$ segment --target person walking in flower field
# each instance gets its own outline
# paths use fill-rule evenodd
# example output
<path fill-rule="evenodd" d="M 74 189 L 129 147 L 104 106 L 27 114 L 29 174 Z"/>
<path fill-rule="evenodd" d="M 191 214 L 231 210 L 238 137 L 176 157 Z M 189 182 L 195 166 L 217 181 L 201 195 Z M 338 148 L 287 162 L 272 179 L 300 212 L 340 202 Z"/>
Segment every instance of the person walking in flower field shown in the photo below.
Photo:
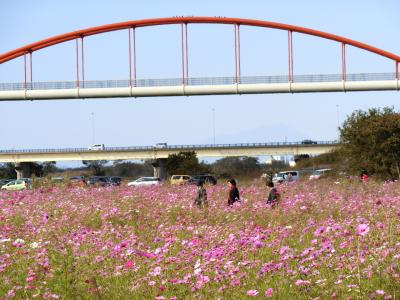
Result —
<path fill-rule="evenodd" d="M 239 192 L 235 179 L 231 179 L 229 180 L 228 181 L 229 192 L 228 197 L 228 206 L 232 206 L 234 202 L 240 201 L 240 197 Z"/>
<path fill-rule="evenodd" d="M 208 206 L 207 193 L 206 189 L 204 187 L 204 183 L 201 179 L 197 184 L 197 188 L 198 186 L 196 197 L 193 203 L 199 207 L 203 207 Z"/>
<path fill-rule="evenodd" d="M 271 205 L 271 207 L 274 207 L 279 201 L 281 197 L 280 193 L 278 191 L 274 186 L 274 183 L 271 181 L 270 180 L 267 184 L 268 188 L 269 188 L 269 192 L 267 202 L 267 204 Z"/>

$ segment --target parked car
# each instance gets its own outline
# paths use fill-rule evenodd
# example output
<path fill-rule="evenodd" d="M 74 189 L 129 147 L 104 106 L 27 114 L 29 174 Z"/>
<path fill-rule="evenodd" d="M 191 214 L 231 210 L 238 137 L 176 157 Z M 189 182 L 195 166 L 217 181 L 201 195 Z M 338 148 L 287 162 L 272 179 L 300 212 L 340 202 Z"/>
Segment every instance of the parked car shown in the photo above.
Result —
<path fill-rule="evenodd" d="M 199 181 L 202 181 L 207 184 L 207 183 L 209 184 L 216 185 L 217 183 L 217 179 L 212 175 L 194 175 L 196 176 L 192 176 L 188 183 L 191 184 L 196 184 L 196 186 Z"/>
<path fill-rule="evenodd" d="M 30 189 L 32 188 L 32 181 L 25 178 L 22 179 L 14 180 L 2 186 L 1 189 L 4 190 L 14 191 Z"/>
<path fill-rule="evenodd" d="M 120 177 L 115 176 L 111 176 L 110 178 L 109 176 L 109 181 L 111 185 L 115 186 L 119 186 L 121 184 L 122 178 Z"/>
<path fill-rule="evenodd" d="M 111 185 L 110 181 L 109 181 L 108 177 L 104 176 L 93 176 L 89 178 L 87 182 L 88 185 L 102 186 L 106 186 Z"/>
<path fill-rule="evenodd" d="M 87 184 L 84 176 L 73 176 L 69 178 L 71 184 L 72 183 L 74 185 L 85 185 Z"/>
<path fill-rule="evenodd" d="M 281 183 L 286 182 L 295 181 L 299 179 L 300 175 L 299 171 L 282 171 L 284 172 L 280 172 L 273 175 L 272 181 L 275 183 Z"/>
<path fill-rule="evenodd" d="M 0 187 L 10 182 L 16 180 L 14 179 L 1 179 L 0 182 Z"/>
<path fill-rule="evenodd" d="M 171 184 L 177 184 L 181 185 L 189 183 L 192 177 L 188 175 L 172 175 L 170 181 Z"/>
<path fill-rule="evenodd" d="M 63 182 L 64 181 L 64 177 L 60 176 L 54 176 L 56 177 L 51 177 L 51 181 L 54 182 Z"/>
<path fill-rule="evenodd" d="M 127 186 L 143 186 L 158 185 L 162 183 L 161 179 L 157 177 L 142 177 L 130 182 L 128 182 Z"/>
<path fill-rule="evenodd" d="M 324 176 L 327 173 L 331 171 L 331 169 L 327 168 L 325 169 L 319 169 L 314 171 L 312 175 L 310 175 L 309 179 L 312 180 L 318 179 L 322 177 L 320 176 Z"/>
<path fill-rule="evenodd" d="M 104 144 L 96 144 L 94 145 L 93 145 L 89 147 L 88 146 L 88 150 L 92 150 L 96 151 L 101 150 L 105 150 L 105 148 Z"/>

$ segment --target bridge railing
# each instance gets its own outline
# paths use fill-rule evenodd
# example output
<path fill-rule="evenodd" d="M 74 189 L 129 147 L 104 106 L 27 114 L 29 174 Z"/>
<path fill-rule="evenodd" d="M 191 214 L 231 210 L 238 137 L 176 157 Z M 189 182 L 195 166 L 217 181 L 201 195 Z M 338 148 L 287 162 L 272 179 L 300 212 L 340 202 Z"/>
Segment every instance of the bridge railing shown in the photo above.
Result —
<path fill-rule="evenodd" d="M 0 83 L 0 91 L 36 90 L 50 90 L 84 88 L 118 88 L 141 87 L 153 87 L 182 86 L 182 78 L 170 78 L 168 79 L 151 79 L 123 80 L 106 80 L 84 81 L 79 82 L 75 81 L 43 82 L 36 82 Z M 197 77 L 185 79 L 185 84 L 189 86 L 216 85 L 230 85 L 238 83 L 243 84 L 265 84 L 288 83 L 290 78 L 286 75 L 280 75 L 276 76 L 243 76 L 239 78 L 231 77 Z M 310 75 L 297 75 L 293 76 L 293 83 L 334 82 L 340 82 L 344 79 L 342 74 L 312 74 Z M 357 73 L 355 74 L 346 74 L 346 81 L 373 81 L 396 80 L 396 73 Z"/>
<path fill-rule="evenodd" d="M 213 149 L 224 149 L 251 148 L 274 147 L 282 147 L 289 146 L 293 147 L 300 146 L 306 146 L 326 145 L 326 146 L 339 144 L 337 141 L 317 141 L 312 143 L 298 142 L 282 142 L 260 143 L 247 143 L 225 144 L 213 144 L 191 145 L 169 145 L 164 147 L 150 146 L 141 146 L 119 147 L 106 147 L 100 150 L 92 150 L 89 148 L 70 148 L 48 149 L 22 149 L 0 150 L 0 154 L 12 154 L 35 153 L 65 153 L 98 152 L 138 151 L 155 151 L 178 150 L 190 150 Z"/>

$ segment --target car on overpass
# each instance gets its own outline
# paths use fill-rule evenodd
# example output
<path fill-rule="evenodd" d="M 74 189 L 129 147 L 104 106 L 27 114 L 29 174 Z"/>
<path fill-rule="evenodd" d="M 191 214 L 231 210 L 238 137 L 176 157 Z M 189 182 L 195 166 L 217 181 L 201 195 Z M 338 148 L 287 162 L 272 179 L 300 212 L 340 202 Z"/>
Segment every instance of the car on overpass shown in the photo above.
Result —
<path fill-rule="evenodd" d="M 130 182 L 128 182 L 127 186 L 147 186 L 158 185 L 162 183 L 161 179 L 158 177 L 142 177 Z"/>
<path fill-rule="evenodd" d="M 96 144 L 91 146 L 90 147 L 89 145 L 88 150 L 92 151 L 96 151 L 105 150 L 105 148 L 104 144 Z"/>
<path fill-rule="evenodd" d="M 317 141 L 315 141 L 308 139 L 306 139 L 302 141 L 301 144 L 317 144 Z"/>

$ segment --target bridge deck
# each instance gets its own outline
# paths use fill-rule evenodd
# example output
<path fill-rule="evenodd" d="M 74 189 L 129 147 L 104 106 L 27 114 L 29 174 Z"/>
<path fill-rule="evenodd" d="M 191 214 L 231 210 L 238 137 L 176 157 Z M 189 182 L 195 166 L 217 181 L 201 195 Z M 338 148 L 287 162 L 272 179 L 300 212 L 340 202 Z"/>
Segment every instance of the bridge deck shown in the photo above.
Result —
<path fill-rule="evenodd" d="M 158 79 L 120 80 L 85 81 L 81 82 L 72 81 L 52 82 L 0 83 L 0 101 L 22 100 L 57 99 L 92 98 L 129 97 L 202 95 L 223 94 L 245 94 L 268 93 L 291 93 L 324 92 L 362 91 L 385 90 L 400 90 L 400 84 L 395 73 L 360 73 L 358 74 L 347 74 L 344 81 L 342 74 L 313 75 L 296 75 L 290 83 L 288 75 L 276 76 L 246 76 L 238 78 L 232 77 L 222 77 L 190 78 L 182 80 L 182 78 Z"/>
<path fill-rule="evenodd" d="M 177 153 L 181 151 L 195 151 L 198 157 L 216 157 L 239 156 L 287 155 L 311 154 L 314 155 L 325 153 L 334 149 L 338 145 L 336 141 L 331 142 L 317 142 L 317 144 L 304 144 L 300 142 L 288 143 L 257 143 L 235 144 L 184 145 L 174 145 L 163 148 L 159 148 L 151 146 L 135 147 L 107 147 L 102 150 L 90 150 L 86 148 L 45 149 L 5 150 L 0 150 L 0 162 L 11 162 L 15 163 L 24 162 L 47 161 L 64 161 L 87 160 L 125 160 L 148 159 L 166 158 L 171 154 Z"/>

